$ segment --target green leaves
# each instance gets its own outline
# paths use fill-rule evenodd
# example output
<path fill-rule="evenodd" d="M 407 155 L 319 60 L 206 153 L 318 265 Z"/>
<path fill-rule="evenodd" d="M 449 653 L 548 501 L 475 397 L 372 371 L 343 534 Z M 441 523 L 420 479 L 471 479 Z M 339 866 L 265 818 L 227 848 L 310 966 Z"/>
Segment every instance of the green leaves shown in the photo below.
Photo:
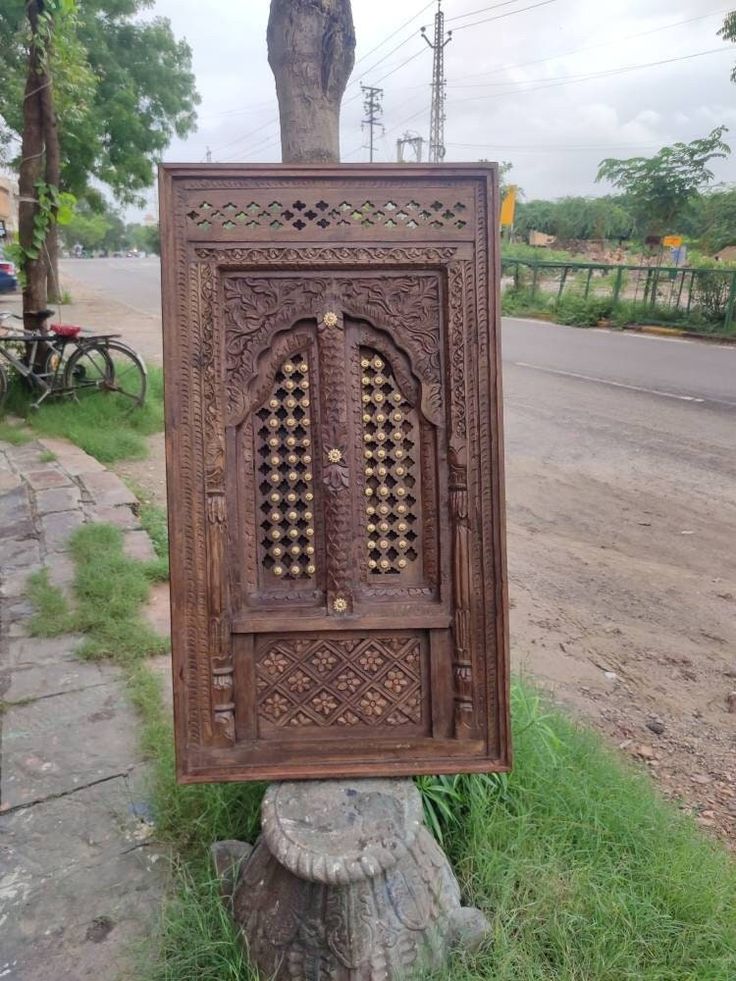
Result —
<path fill-rule="evenodd" d="M 596 181 L 606 180 L 624 193 L 638 221 L 640 231 L 646 234 L 666 234 L 676 232 L 675 223 L 690 200 L 697 196 L 702 188 L 712 182 L 714 175 L 708 165 L 712 160 L 726 157 L 732 151 L 722 138 L 728 129 L 724 126 L 718 126 L 706 137 L 687 144 L 679 143 L 663 148 L 651 158 L 637 157 L 624 160 L 609 158 L 600 162 Z"/>

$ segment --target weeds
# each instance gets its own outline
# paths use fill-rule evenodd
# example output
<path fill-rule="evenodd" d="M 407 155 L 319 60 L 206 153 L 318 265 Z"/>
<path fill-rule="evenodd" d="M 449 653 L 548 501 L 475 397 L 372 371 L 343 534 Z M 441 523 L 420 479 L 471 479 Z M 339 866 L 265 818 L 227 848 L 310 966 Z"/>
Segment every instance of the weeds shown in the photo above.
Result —
<path fill-rule="evenodd" d="M 29 594 L 37 610 L 30 623 L 31 635 L 48 637 L 77 631 L 85 636 L 77 653 L 85 659 L 110 659 L 126 666 L 153 654 L 164 653 L 168 648 L 168 641 L 156 634 L 141 617 L 140 609 L 147 599 L 151 581 L 159 574 L 158 563 L 144 564 L 124 556 L 122 531 L 114 526 L 102 524 L 88 524 L 77 530 L 70 539 L 70 550 L 76 566 L 73 586 L 76 603 L 72 611 L 61 590 L 49 583 L 47 569 L 33 574 L 29 581 Z"/>
<path fill-rule="evenodd" d="M 6 442 L 15 445 L 22 445 L 30 442 L 33 438 L 32 434 L 29 432 L 23 423 L 12 423 L 4 419 L 0 419 L 0 441 Z"/>
<path fill-rule="evenodd" d="M 51 398 L 45 401 L 36 412 L 28 413 L 28 392 L 18 379 L 11 385 L 7 401 L 7 411 L 26 416 L 25 422 L 35 435 L 67 438 L 99 461 L 108 464 L 123 459 L 143 459 L 147 454 L 146 437 L 163 429 L 163 377 L 161 369 L 153 367 L 148 369 L 148 389 L 144 406 L 130 410 L 116 401 L 106 399 L 104 393 L 78 402 L 65 398 Z M 8 424 L 0 422 L 0 439 L 4 439 Z M 25 442 L 30 436 L 19 441 Z"/>

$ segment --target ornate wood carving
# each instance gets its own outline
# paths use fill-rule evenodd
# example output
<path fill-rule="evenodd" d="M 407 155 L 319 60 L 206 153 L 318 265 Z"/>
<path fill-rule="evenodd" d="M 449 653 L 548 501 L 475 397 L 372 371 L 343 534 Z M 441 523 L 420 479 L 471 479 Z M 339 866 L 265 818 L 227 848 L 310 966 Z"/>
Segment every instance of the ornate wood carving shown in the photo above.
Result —
<path fill-rule="evenodd" d="M 177 739 L 180 773 L 185 780 L 503 769 L 508 763 L 507 666 L 497 334 L 488 216 L 495 206 L 494 171 L 483 167 L 325 169 L 165 167 L 162 185 L 166 359 Z M 362 643 L 381 653 L 381 673 L 373 676 L 357 661 Z M 337 660 L 324 677 L 307 658 L 330 649 Z M 268 674 L 276 653 L 288 661 L 284 674 Z"/>

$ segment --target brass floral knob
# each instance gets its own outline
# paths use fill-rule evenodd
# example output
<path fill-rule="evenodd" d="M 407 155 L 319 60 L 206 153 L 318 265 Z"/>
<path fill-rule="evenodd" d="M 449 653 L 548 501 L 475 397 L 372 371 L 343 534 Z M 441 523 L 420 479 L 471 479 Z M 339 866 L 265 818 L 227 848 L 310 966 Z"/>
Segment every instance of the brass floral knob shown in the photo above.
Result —
<path fill-rule="evenodd" d="M 330 311 L 325 314 L 323 318 L 323 322 L 326 327 L 330 328 L 334 327 L 338 325 L 339 319 L 335 312 Z"/>
<path fill-rule="evenodd" d="M 341 614 L 346 612 L 348 608 L 347 600 L 343 597 L 338 597 L 334 598 L 333 605 L 333 609 L 336 613 Z"/>
<path fill-rule="evenodd" d="M 340 449 L 336 448 L 332 448 L 327 450 L 327 457 L 329 462 L 334 464 L 342 462 L 342 453 Z"/>

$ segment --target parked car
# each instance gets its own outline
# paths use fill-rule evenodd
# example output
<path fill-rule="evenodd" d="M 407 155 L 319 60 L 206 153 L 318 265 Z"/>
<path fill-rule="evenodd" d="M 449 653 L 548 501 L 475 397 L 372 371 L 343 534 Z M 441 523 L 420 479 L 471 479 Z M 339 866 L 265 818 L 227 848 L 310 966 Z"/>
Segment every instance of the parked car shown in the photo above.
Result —
<path fill-rule="evenodd" d="M 4 271 L 0 270 L 0 293 L 5 293 L 16 292 L 18 288 L 18 281 L 16 277 Z"/>
<path fill-rule="evenodd" d="M 0 272 L 4 272 L 11 276 L 16 276 L 16 269 L 14 263 L 0 256 Z"/>

